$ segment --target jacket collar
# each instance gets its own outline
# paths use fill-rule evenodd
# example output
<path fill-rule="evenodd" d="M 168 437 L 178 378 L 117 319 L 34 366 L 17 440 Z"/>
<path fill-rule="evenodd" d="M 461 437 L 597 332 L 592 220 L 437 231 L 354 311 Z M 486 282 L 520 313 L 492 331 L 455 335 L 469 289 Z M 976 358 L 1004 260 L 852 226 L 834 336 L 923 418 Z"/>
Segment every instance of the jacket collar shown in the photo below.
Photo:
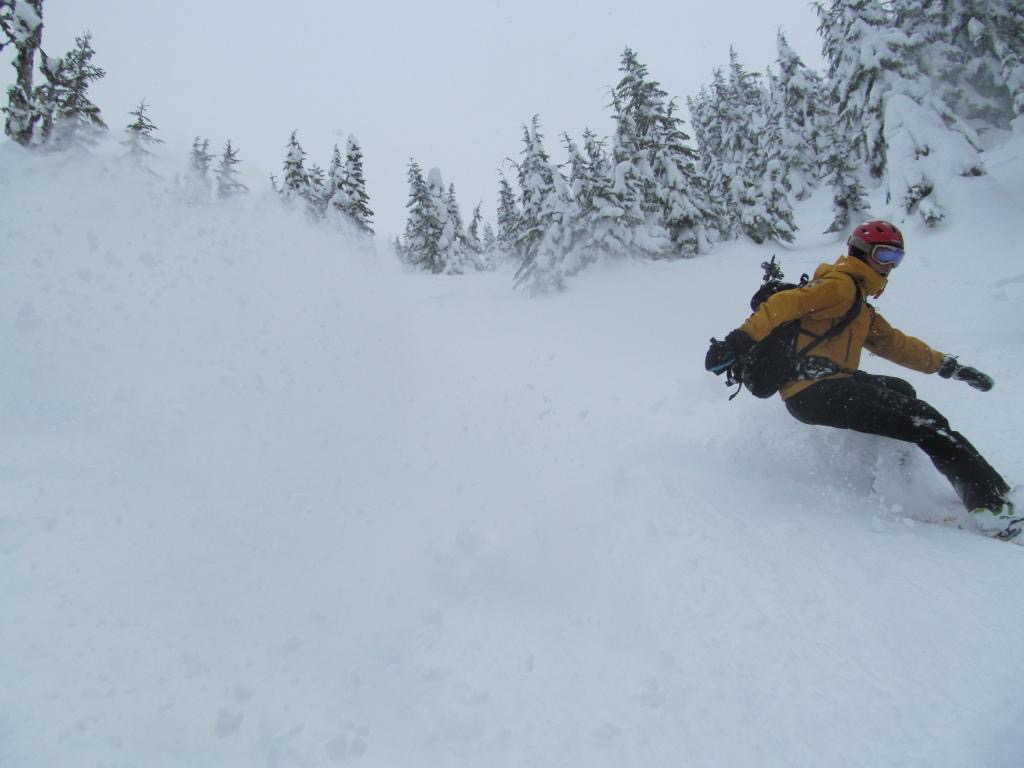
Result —
<path fill-rule="evenodd" d="M 880 274 L 867 264 L 859 259 L 843 255 L 833 265 L 824 265 L 830 270 L 838 271 L 851 276 L 860 287 L 870 296 L 877 298 L 881 295 L 887 284 L 887 277 Z"/>

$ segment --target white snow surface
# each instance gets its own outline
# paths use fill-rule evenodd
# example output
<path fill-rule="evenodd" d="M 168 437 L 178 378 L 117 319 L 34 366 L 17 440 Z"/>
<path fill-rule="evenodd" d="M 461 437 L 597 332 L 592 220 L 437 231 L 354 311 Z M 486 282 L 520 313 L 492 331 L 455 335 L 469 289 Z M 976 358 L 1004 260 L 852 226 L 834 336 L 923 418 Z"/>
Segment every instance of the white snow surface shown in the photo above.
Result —
<path fill-rule="evenodd" d="M 738 326 L 760 277 L 759 263 L 777 252 L 791 279 L 840 254 L 843 242 L 817 235 L 832 219 L 827 191 L 800 205 L 795 246 L 723 245 L 704 257 L 675 263 L 620 262 L 592 266 L 559 295 L 531 298 L 512 290 L 511 271 L 451 277 L 404 273 L 386 252 L 367 254 L 260 195 L 211 206 L 188 205 L 103 160 L 34 155 L 0 144 L 0 425 L 0 665 L 0 764 L 6 768 L 217 766 L 751 766 L 1020 766 L 1024 760 L 1023 548 L 980 537 L 923 454 L 892 441 L 798 424 L 777 399 L 736 398 L 701 366 L 708 339 Z M 1024 134 L 985 156 L 989 176 L 945 182 L 949 218 L 937 231 L 906 224 L 910 253 L 876 306 L 892 323 L 996 377 L 990 394 L 867 358 L 867 369 L 905 376 L 1014 483 L 1024 477 L 1021 437 Z"/>

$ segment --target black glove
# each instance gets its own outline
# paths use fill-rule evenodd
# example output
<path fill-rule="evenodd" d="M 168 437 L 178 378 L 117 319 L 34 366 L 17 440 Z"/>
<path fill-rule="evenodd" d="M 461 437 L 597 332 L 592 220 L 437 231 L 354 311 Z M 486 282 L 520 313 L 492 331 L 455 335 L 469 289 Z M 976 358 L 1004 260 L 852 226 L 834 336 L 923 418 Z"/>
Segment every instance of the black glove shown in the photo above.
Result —
<path fill-rule="evenodd" d="M 960 365 L 955 357 L 950 355 L 944 355 L 938 373 L 941 377 L 964 381 L 974 388 L 983 391 L 990 391 L 994 385 L 994 381 L 991 377 L 972 367 Z"/>
<path fill-rule="evenodd" d="M 746 354 L 755 343 L 751 337 L 742 330 L 737 329 L 730 332 L 722 341 L 712 338 L 711 343 L 705 358 L 705 369 L 718 375 L 728 370 L 738 358 Z"/>

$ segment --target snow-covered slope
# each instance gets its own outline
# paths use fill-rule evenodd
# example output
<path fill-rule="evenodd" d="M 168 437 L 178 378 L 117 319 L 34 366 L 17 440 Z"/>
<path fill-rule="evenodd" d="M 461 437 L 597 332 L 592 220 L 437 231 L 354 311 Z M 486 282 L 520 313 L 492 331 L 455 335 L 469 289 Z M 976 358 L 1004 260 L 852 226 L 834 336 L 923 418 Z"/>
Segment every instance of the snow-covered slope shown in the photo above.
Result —
<path fill-rule="evenodd" d="M 98 162 L 34 156 L 0 145 L 0 350 L 0 661 L 0 764 L 6 768 L 82 766 L 758 766 L 1018 766 L 1024 758 L 1022 673 L 1024 550 L 965 531 L 952 493 L 923 457 L 884 440 L 801 426 L 775 400 L 735 399 L 701 367 L 707 340 L 739 324 L 769 250 L 737 242 L 693 262 L 595 266 L 560 296 L 532 300 L 511 290 L 510 274 L 441 278 L 408 274 L 258 197 L 232 206 L 187 206 Z M 988 178 L 955 180 L 946 193 L 956 214 L 944 230 L 908 232 L 911 253 L 876 306 L 898 327 L 993 374 L 998 386 L 990 393 L 907 371 L 909 379 L 1012 481 L 1024 479 L 1020 386 L 1024 265 L 1019 258 L 1024 144 L 1019 139 L 987 154 Z M 802 209 L 800 245 L 777 251 L 791 278 L 838 254 L 842 245 L 815 234 L 831 220 L 827 198 L 814 198 Z M 868 359 L 869 370 L 898 372 L 882 360 Z"/>

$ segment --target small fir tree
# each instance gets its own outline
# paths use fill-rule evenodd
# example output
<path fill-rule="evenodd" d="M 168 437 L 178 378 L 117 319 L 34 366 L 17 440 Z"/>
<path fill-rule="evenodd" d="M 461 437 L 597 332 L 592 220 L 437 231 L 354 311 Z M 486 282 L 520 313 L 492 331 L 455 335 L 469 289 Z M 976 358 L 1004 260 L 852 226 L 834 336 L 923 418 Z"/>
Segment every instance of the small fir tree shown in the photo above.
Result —
<path fill-rule="evenodd" d="M 441 172 L 438 168 L 433 168 L 428 172 L 427 183 L 435 218 L 439 222 L 440 228 L 437 247 L 440 267 L 438 271 L 448 274 L 461 274 L 466 271 L 467 263 L 461 217 L 455 197 L 454 186 L 450 186 L 446 192 Z"/>
<path fill-rule="evenodd" d="M 367 192 L 363 166 L 363 155 L 361 147 L 358 141 L 354 136 L 350 136 L 347 145 L 342 185 L 346 202 L 346 211 L 361 233 L 370 237 L 375 233 L 372 226 L 373 212 L 369 205 L 369 196 Z"/>
<path fill-rule="evenodd" d="M 551 163 L 544 147 L 539 128 L 539 118 L 535 116 L 530 127 L 524 126 L 524 143 L 523 158 L 518 167 L 522 211 L 518 233 L 517 247 L 523 255 L 523 260 L 514 278 L 515 285 L 535 293 L 562 289 L 567 274 L 576 268 L 578 253 L 574 235 L 579 222 L 565 180 Z"/>
<path fill-rule="evenodd" d="M 327 206 L 330 195 L 326 175 L 323 169 L 317 164 L 313 164 L 308 171 L 306 184 L 302 191 L 302 196 L 306 203 L 306 211 L 310 218 L 316 222 L 326 217 Z"/>
<path fill-rule="evenodd" d="M 209 201 L 212 190 L 212 183 L 210 177 L 210 170 L 214 157 L 209 151 L 210 141 L 196 135 L 189 156 L 189 166 L 185 178 L 185 200 L 191 204 L 203 204 Z"/>
<path fill-rule="evenodd" d="M 154 156 L 151 146 L 164 142 L 153 135 L 158 129 L 147 114 L 148 106 L 143 98 L 137 106 L 135 110 L 130 113 L 135 119 L 126 127 L 126 137 L 122 142 L 127 148 L 127 156 L 132 163 L 138 167 L 145 168 L 146 160 Z M 148 167 L 149 172 L 153 173 Z"/>
<path fill-rule="evenodd" d="M 230 199 L 248 191 L 248 187 L 239 180 L 239 174 L 235 167 L 240 163 L 238 156 L 238 149 L 234 147 L 230 139 L 226 143 L 215 172 L 217 195 L 219 199 Z"/>
<path fill-rule="evenodd" d="M 496 219 L 497 223 L 496 243 L 498 254 L 504 259 L 521 260 L 521 256 L 518 252 L 517 246 L 521 215 L 515 195 L 510 184 L 504 174 L 499 174 L 499 202 Z"/>
<path fill-rule="evenodd" d="M 483 222 L 482 212 L 481 214 L 482 203 L 478 203 L 478 205 L 474 208 L 471 220 L 466 230 L 465 242 L 467 251 L 473 260 L 482 266 L 484 262 L 484 245 L 481 238 L 481 226 Z"/>
<path fill-rule="evenodd" d="M 496 235 L 492 225 L 485 220 L 483 224 L 482 243 L 482 252 L 484 263 L 486 268 L 494 268 L 500 254 Z"/>
<path fill-rule="evenodd" d="M 443 226 L 437 215 L 437 209 L 432 198 L 431 191 L 416 160 L 410 160 L 408 172 L 409 192 L 409 199 L 406 205 L 408 213 L 401 250 L 407 264 L 413 268 L 437 274 L 445 270 L 439 247 Z"/>

